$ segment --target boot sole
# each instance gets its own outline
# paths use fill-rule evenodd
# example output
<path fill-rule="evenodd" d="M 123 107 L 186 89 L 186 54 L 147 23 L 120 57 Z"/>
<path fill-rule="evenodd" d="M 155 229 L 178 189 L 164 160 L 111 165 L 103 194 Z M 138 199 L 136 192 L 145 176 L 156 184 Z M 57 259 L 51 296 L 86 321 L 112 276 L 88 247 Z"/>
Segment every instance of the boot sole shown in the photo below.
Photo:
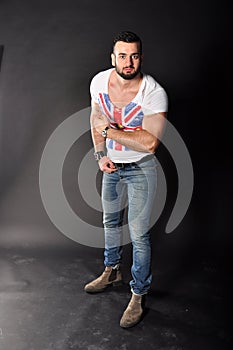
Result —
<path fill-rule="evenodd" d="M 113 282 L 110 284 L 109 284 L 105 287 L 101 289 L 97 289 L 87 290 L 83 289 L 86 290 L 84 291 L 90 294 L 94 294 L 102 292 L 106 290 L 107 288 L 112 286 L 113 287 L 117 287 L 122 285 L 123 283 L 123 281 L 121 280 L 119 281 Z"/>

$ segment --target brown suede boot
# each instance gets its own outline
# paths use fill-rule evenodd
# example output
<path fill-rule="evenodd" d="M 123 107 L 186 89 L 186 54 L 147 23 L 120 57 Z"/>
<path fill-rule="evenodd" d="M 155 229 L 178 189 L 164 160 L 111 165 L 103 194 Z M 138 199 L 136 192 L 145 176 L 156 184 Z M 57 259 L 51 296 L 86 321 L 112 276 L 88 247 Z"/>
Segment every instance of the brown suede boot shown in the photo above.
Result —
<path fill-rule="evenodd" d="M 115 268 L 111 267 L 106 267 L 104 271 L 101 276 L 100 276 L 96 279 L 86 285 L 85 284 L 84 290 L 89 293 L 95 293 L 104 291 L 107 287 L 111 285 L 115 286 L 123 284 L 122 283 L 122 275 L 120 270 L 119 267 Z"/>
<path fill-rule="evenodd" d="M 132 294 L 131 300 L 130 301 L 125 311 L 124 312 L 122 317 L 120 321 L 120 326 L 124 328 L 128 328 L 133 326 L 137 324 L 140 320 L 143 312 L 142 305 L 142 296 L 140 295 Z"/>

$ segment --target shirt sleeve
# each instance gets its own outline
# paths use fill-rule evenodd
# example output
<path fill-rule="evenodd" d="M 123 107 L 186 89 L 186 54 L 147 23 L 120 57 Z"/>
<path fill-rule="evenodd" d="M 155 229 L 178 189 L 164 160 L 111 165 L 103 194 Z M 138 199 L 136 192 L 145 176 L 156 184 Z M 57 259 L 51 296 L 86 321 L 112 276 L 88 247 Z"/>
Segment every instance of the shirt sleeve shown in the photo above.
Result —
<path fill-rule="evenodd" d="M 162 87 L 158 87 L 150 92 L 146 97 L 145 95 L 144 106 L 144 111 L 147 115 L 148 114 L 163 112 L 167 112 L 168 110 L 168 99 L 167 95 L 165 91 Z"/>
<path fill-rule="evenodd" d="M 144 114 L 152 114 L 162 112 L 167 112 L 168 110 L 168 99 L 167 94 L 163 87 L 151 76 L 150 75 L 146 75 L 145 77 L 146 81 L 143 100 Z"/>
<path fill-rule="evenodd" d="M 92 78 L 90 85 L 90 93 L 92 101 L 93 101 L 97 103 L 98 103 L 98 99 L 97 84 L 97 78 L 96 76 Z"/>

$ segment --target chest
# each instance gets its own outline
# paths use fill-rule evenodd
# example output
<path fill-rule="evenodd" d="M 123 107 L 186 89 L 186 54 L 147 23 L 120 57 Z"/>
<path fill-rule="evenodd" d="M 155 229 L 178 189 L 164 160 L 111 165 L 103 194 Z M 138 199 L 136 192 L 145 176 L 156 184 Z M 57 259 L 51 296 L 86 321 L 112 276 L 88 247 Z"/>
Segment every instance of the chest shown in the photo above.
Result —
<path fill-rule="evenodd" d="M 132 101 L 133 101 L 138 92 L 138 89 L 134 89 L 122 90 L 118 88 L 114 88 L 114 86 L 109 86 L 108 92 L 109 98 L 111 102 L 114 106 L 118 108 L 122 108 L 127 105 Z"/>

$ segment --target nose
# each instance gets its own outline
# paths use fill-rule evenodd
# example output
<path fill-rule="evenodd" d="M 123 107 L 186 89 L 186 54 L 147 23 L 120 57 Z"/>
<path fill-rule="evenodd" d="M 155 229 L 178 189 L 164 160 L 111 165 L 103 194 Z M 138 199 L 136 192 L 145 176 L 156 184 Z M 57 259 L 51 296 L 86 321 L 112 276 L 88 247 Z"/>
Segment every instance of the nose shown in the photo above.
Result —
<path fill-rule="evenodd" d="M 133 63 L 133 60 L 131 56 L 127 56 L 126 58 L 126 62 L 127 66 L 129 65 L 130 67 Z"/>

